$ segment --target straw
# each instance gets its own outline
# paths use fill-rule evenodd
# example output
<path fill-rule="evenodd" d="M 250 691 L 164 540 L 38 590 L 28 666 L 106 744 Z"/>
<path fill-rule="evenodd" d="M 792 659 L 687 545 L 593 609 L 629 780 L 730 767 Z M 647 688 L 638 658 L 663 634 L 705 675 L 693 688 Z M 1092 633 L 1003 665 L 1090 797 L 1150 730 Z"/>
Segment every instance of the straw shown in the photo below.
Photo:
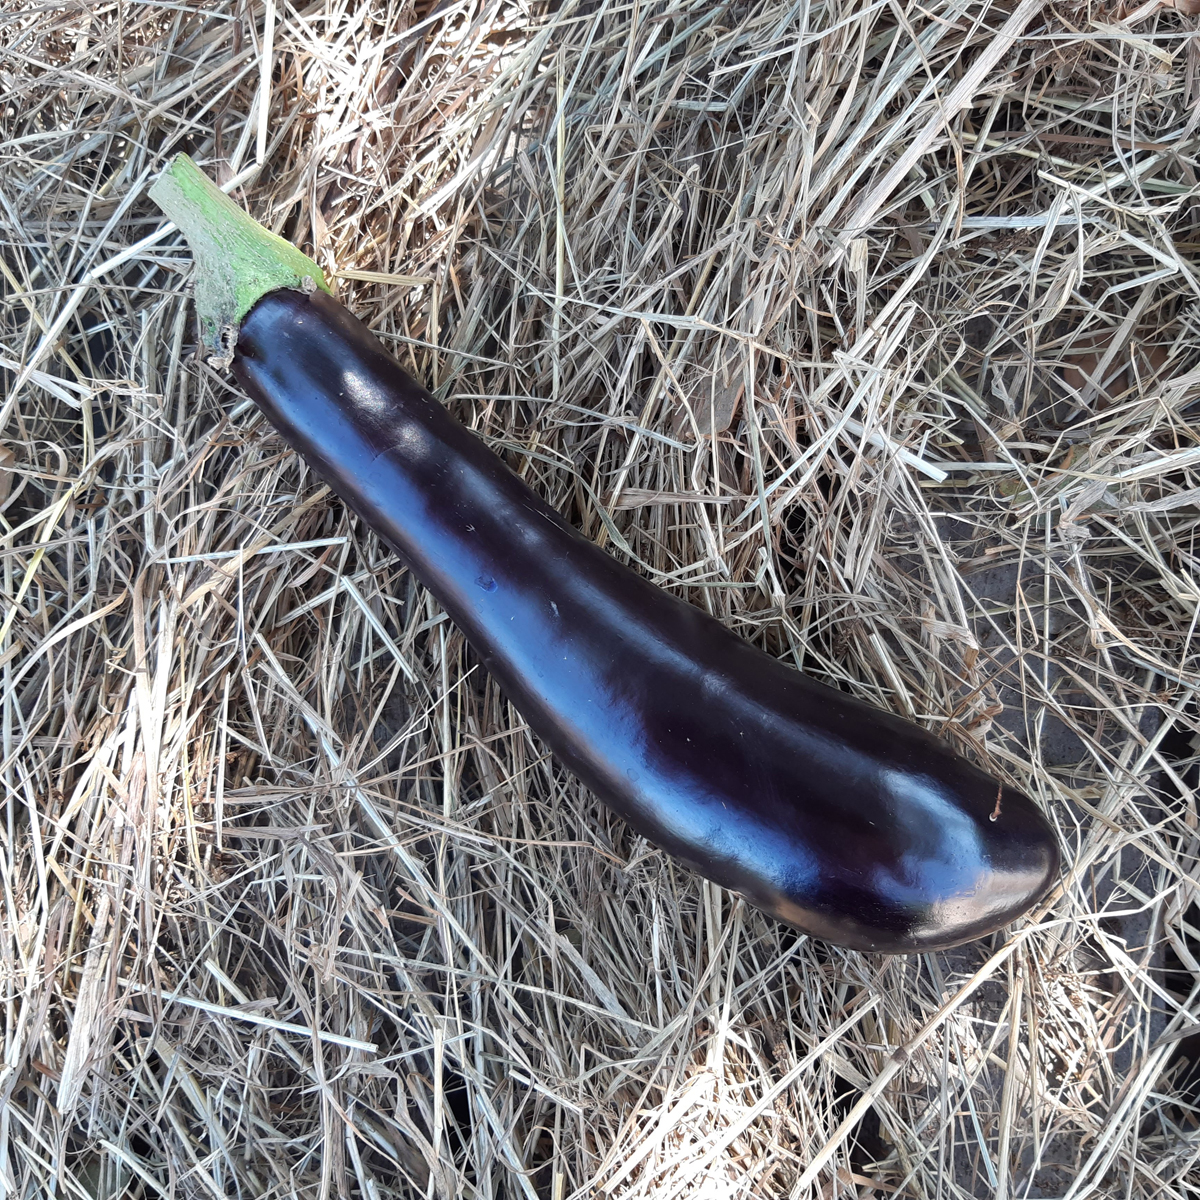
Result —
<path fill-rule="evenodd" d="M 1200 489 L 1200 75 L 1195 21 L 1186 4 L 748 3 L 250 2 L 29 7 L 10 0 L 0 30 L 0 674 L 0 1195 L 11 1196 L 730 1198 L 1185 1197 L 1200 1173 L 1197 725 Z M 317 262 L 346 304 L 551 503 L 608 550 L 797 668 L 931 728 L 1045 806 L 1071 867 L 1046 907 L 1003 935 L 944 955 L 883 959 L 823 946 L 772 922 L 642 842 L 547 755 L 434 602 L 293 456 L 198 346 L 186 248 L 146 196 L 147 183 L 182 150 L 249 212 Z"/>

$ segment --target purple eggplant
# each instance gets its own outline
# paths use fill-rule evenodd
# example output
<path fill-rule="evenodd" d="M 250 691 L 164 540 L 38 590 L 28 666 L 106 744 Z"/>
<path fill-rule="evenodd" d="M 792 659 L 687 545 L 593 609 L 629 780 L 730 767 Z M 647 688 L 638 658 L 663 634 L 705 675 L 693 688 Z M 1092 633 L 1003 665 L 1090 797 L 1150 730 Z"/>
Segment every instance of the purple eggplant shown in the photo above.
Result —
<path fill-rule="evenodd" d="M 1028 911 L 1053 885 L 1061 868 L 1056 837 L 1038 807 L 1027 796 L 994 780 L 926 730 L 804 676 L 745 642 L 709 615 L 662 590 L 583 537 L 405 372 L 370 331 L 324 290 L 269 290 L 239 317 L 231 365 L 236 378 L 280 433 L 429 588 L 525 720 L 559 760 L 639 833 L 704 876 L 809 935 L 862 950 L 904 953 L 946 948 L 996 931 Z"/>

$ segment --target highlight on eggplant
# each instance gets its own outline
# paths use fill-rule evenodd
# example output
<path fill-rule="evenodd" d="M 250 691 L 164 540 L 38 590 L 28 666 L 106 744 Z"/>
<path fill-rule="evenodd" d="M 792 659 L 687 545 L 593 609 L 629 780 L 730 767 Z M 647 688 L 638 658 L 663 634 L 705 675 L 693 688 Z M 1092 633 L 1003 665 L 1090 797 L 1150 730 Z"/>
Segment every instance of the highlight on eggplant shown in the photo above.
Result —
<path fill-rule="evenodd" d="M 262 228 L 211 184 L 185 155 L 177 157 L 155 184 L 150 195 L 183 230 L 195 255 L 201 336 L 284 437 L 429 588 L 523 717 L 556 757 L 636 830 L 704 876 L 808 934 L 856 949 L 900 953 L 944 949 L 998 930 L 1029 911 L 1053 886 L 1061 869 L 1057 838 L 1031 799 L 992 778 L 924 729 L 811 679 L 738 638 L 720 622 L 654 585 L 583 537 L 403 370 L 371 332 L 332 297 L 316 264 Z"/>

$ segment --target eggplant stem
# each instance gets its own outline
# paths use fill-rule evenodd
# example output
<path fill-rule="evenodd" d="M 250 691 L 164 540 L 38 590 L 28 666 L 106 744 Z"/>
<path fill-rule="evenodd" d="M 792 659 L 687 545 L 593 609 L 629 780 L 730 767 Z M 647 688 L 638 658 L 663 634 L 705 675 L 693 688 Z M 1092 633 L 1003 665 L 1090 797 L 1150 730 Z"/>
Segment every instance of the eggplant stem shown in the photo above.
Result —
<path fill-rule="evenodd" d="M 241 322 L 261 296 L 282 289 L 331 291 L 319 266 L 291 244 L 263 227 L 212 182 L 185 153 L 175 156 L 149 190 L 149 196 L 182 231 L 193 254 L 195 269 L 195 299 L 202 343 L 219 363 L 227 364 Z"/>

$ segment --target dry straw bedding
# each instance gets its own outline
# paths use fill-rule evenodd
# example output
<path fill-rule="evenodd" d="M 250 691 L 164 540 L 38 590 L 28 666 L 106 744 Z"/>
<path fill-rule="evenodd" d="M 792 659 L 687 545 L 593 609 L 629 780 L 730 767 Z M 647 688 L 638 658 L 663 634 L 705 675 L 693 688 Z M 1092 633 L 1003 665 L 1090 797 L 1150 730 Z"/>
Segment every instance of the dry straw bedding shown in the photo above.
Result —
<path fill-rule="evenodd" d="M 0 25 L 0 565 L 0 947 L 0 1191 L 4 1196 L 351 1197 L 1186 1197 L 1200 1190 L 1194 1026 L 1200 1018 L 1196 780 L 1200 487 L 1200 27 L 1188 6 L 885 0 L 372 3 L 344 0 L 34 5 L 8 0 Z M 1038 798 L 1059 828 L 1071 867 L 1049 905 L 1008 933 L 949 954 L 887 959 L 827 948 L 777 926 L 642 843 L 548 758 L 429 597 L 322 488 L 228 382 L 195 357 L 186 250 L 145 198 L 146 182 L 177 149 L 190 151 L 257 215 L 338 272 L 340 294 L 423 380 L 555 505 L 616 554 L 790 663 L 936 729 Z"/>

